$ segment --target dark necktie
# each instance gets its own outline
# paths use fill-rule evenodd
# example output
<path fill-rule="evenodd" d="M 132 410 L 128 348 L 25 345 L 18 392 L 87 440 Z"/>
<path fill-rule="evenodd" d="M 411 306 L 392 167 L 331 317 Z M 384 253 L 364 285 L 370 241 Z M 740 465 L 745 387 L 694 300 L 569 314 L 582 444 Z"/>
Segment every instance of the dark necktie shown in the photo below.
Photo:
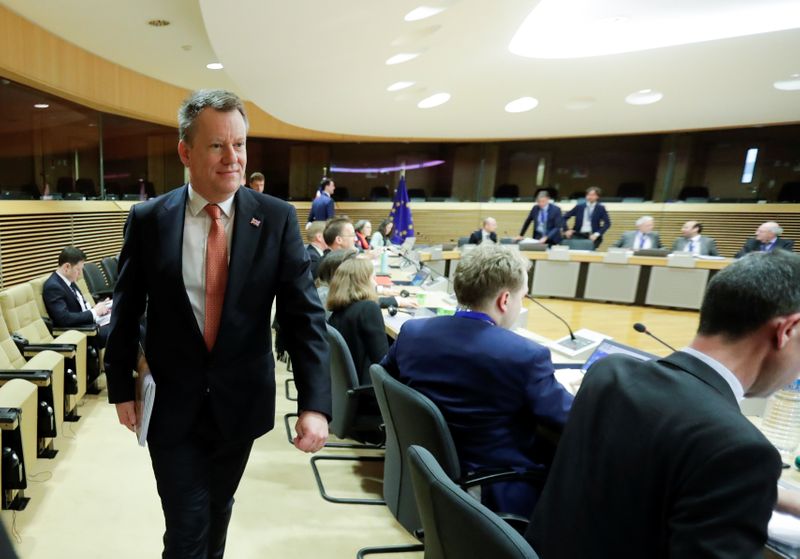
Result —
<path fill-rule="evenodd" d="M 640 234 L 639 243 L 637 244 L 639 244 L 638 248 L 641 249 L 645 248 L 644 247 L 645 241 L 645 236 L 644 234 Z"/>
<path fill-rule="evenodd" d="M 82 297 L 76 284 L 73 281 L 73 283 L 69 284 L 75 296 L 79 303 L 79 304 L 83 310 L 87 310 L 86 307 L 88 305 L 84 305 L 84 300 Z"/>
<path fill-rule="evenodd" d="M 208 237 L 206 255 L 205 314 L 204 340 L 209 351 L 214 347 L 219 329 L 227 282 L 228 272 L 227 245 L 224 227 L 221 217 L 221 210 L 217 204 L 209 204 L 204 208 L 208 215 L 212 218 L 212 222 Z"/>

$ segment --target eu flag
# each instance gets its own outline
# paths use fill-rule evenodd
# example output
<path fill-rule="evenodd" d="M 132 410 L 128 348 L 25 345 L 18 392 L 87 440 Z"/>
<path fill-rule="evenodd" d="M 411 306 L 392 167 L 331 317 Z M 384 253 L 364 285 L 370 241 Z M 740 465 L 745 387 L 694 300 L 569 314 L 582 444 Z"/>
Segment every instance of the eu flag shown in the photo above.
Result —
<path fill-rule="evenodd" d="M 399 184 L 394 196 L 393 206 L 389 216 L 392 220 L 393 224 L 391 242 L 395 244 L 402 244 L 407 237 L 415 237 L 412 215 L 409 205 L 409 198 L 404 173 L 401 177 Z"/>

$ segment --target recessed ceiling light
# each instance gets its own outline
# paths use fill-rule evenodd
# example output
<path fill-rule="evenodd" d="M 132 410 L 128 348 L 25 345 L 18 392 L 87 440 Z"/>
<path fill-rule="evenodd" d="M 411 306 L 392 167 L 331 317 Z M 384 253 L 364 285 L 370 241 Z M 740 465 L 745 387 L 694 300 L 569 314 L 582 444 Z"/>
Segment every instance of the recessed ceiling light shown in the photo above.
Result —
<path fill-rule="evenodd" d="M 414 59 L 419 56 L 419 53 L 399 53 L 387 59 L 385 63 L 388 65 L 400 64 Z"/>
<path fill-rule="evenodd" d="M 38 104 L 34 104 L 34 108 L 41 109 L 45 109 L 49 108 L 50 105 L 46 103 L 36 103 Z"/>
<path fill-rule="evenodd" d="M 800 90 L 800 74 L 792 74 L 788 80 L 780 80 L 773 83 L 774 88 L 784 91 L 795 91 Z"/>
<path fill-rule="evenodd" d="M 415 82 L 407 81 L 400 81 L 394 83 L 387 87 L 387 91 L 393 92 L 402 90 L 407 88 L 413 86 Z"/>
<path fill-rule="evenodd" d="M 505 107 L 505 111 L 511 113 L 519 113 L 529 111 L 537 107 L 539 103 L 538 100 L 532 97 L 522 97 L 509 102 Z"/>
<path fill-rule="evenodd" d="M 210 63 L 206 65 L 207 68 L 211 70 L 220 70 L 224 68 L 224 67 L 221 63 L 215 62 L 214 63 Z"/>
<path fill-rule="evenodd" d="M 584 0 L 540 0 L 519 26 L 507 48 L 518 56 L 549 59 L 580 58 L 609 55 L 733 38 L 800 28 L 800 13 L 796 3 L 783 0 L 761 0 L 757 2 L 715 0 L 704 2 L 692 0 L 675 0 L 657 3 L 639 2 L 588 2 Z"/>
<path fill-rule="evenodd" d="M 152 19 L 147 22 L 148 25 L 155 27 L 164 27 L 169 26 L 171 22 L 167 20 L 161 19 Z"/>
<path fill-rule="evenodd" d="M 626 103 L 634 105 L 646 105 L 655 103 L 659 101 L 663 98 L 663 93 L 650 89 L 643 89 L 628 95 L 625 99 Z"/>
<path fill-rule="evenodd" d="M 447 102 L 451 97 L 449 93 L 441 92 L 428 97 L 422 100 L 417 104 L 418 108 L 424 109 L 436 107 L 443 104 Z"/>
<path fill-rule="evenodd" d="M 408 22 L 422 20 L 431 17 L 440 13 L 445 10 L 443 9 L 445 8 L 424 6 L 420 6 L 411 11 L 405 15 L 404 20 Z"/>

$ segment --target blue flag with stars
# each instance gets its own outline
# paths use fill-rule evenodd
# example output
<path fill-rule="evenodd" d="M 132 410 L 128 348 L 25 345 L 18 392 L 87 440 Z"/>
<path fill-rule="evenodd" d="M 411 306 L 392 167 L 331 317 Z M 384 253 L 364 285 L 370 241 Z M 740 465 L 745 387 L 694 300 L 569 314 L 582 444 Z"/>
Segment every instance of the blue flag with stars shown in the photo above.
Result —
<path fill-rule="evenodd" d="M 391 242 L 395 244 L 402 244 L 407 237 L 415 237 L 412 215 L 409 205 L 409 198 L 406 184 L 405 175 L 403 174 L 400 179 L 399 184 L 394 196 L 393 206 L 389 216 L 392 220 L 393 224 Z"/>

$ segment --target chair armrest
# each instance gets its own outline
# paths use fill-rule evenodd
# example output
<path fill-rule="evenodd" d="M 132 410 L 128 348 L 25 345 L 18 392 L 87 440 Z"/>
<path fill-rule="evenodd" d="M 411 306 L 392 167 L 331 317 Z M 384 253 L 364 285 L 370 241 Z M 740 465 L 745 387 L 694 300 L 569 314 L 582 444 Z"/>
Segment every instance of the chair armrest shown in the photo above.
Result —
<path fill-rule="evenodd" d="M 38 386 L 47 386 L 51 383 L 52 371 L 46 370 L 26 370 L 4 369 L 0 371 L 0 383 L 14 379 L 21 379 L 29 381 Z"/>
<path fill-rule="evenodd" d="M 75 344 L 59 343 L 55 343 L 51 344 L 29 344 L 24 346 L 23 355 L 27 357 L 43 351 L 50 350 L 65 356 L 66 357 L 72 357 L 75 355 L 77 347 Z"/>
<path fill-rule="evenodd" d="M 352 388 L 347 390 L 347 395 L 353 395 L 367 393 L 374 393 L 374 389 L 372 385 L 363 385 L 358 387 Z"/>
<path fill-rule="evenodd" d="M 525 481 L 542 486 L 547 476 L 547 470 L 531 470 L 519 472 L 514 470 L 503 470 L 501 471 L 481 471 L 472 473 L 458 481 L 458 484 L 465 489 L 470 487 L 507 481 Z"/>
<path fill-rule="evenodd" d="M 69 327 L 55 326 L 50 329 L 54 337 L 62 334 L 71 330 L 77 331 L 85 334 L 88 336 L 92 336 L 97 334 L 98 329 L 96 325 L 86 325 L 82 326 L 73 326 Z"/>
<path fill-rule="evenodd" d="M 530 519 L 515 514 L 507 513 L 500 513 L 497 515 L 516 531 L 523 537 L 530 523 Z"/>
<path fill-rule="evenodd" d="M 109 289 L 110 290 L 100 290 L 96 292 L 92 292 L 91 294 L 95 301 L 113 297 L 113 290 Z"/>

